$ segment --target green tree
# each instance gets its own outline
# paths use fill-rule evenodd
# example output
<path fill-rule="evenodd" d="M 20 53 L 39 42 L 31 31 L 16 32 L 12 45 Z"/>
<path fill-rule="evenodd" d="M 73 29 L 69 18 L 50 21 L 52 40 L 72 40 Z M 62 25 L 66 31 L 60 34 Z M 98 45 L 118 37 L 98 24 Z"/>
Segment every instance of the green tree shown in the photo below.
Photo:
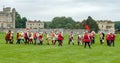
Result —
<path fill-rule="evenodd" d="M 21 22 L 21 18 L 20 14 L 17 13 L 19 12 L 16 12 L 15 21 L 15 28 L 17 28 L 21 27 L 19 24 L 20 20 Z"/>
<path fill-rule="evenodd" d="M 71 17 L 66 17 L 62 16 L 64 17 L 57 17 L 53 18 L 51 25 L 52 28 L 74 28 L 75 22 Z"/>
<path fill-rule="evenodd" d="M 16 11 L 15 22 L 15 28 L 25 28 L 26 27 L 26 23 L 27 19 L 26 17 L 22 17 L 21 19 L 21 15 L 17 12 Z"/>
<path fill-rule="evenodd" d="M 93 20 L 91 16 L 88 16 L 87 20 L 83 20 L 82 23 L 82 28 L 85 29 L 85 25 L 88 24 L 90 28 L 90 31 L 93 31 L 98 32 L 99 28 L 98 29 L 98 25 L 94 19 Z"/>
<path fill-rule="evenodd" d="M 78 29 L 80 29 L 80 24 L 78 23 L 79 24 L 75 24 L 75 28 Z"/>
<path fill-rule="evenodd" d="M 81 22 L 76 22 L 75 25 L 74 29 L 75 28 L 76 29 L 80 29 L 81 27 Z"/>
<path fill-rule="evenodd" d="M 80 27 L 81 29 L 85 29 L 86 20 L 83 20 L 81 23 Z"/>
<path fill-rule="evenodd" d="M 26 28 L 26 24 L 27 18 L 26 17 L 22 17 L 21 22 L 22 28 Z"/>
<path fill-rule="evenodd" d="M 45 22 L 44 23 L 44 27 L 47 28 L 51 28 L 50 24 L 51 26 L 51 22 L 49 21 Z"/>
<path fill-rule="evenodd" d="M 67 23 L 65 26 L 66 30 L 67 29 L 73 28 L 71 23 Z"/>
<path fill-rule="evenodd" d="M 114 22 L 115 24 L 115 30 L 120 30 L 120 21 L 116 21 Z"/>

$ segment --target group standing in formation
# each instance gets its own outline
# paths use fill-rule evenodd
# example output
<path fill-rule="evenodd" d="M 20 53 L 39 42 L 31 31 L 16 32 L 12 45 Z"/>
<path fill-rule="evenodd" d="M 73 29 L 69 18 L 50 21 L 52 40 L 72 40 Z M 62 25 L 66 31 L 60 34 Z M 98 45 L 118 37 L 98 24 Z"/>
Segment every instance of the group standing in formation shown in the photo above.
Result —
<path fill-rule="evenodd" d="M 58 46 L 62 46 L 63 40 L 64 39 L 63 36 L 63 32 L 55 32 L 57 33 L 53 32 L 52 33 L 48 33 L 44 32 L 46 33 L 40 32 L 31 32 L 28 30 L 24 32 L 21 31 L 17 32 L 16 36 L 17 42 L 16 40 L 16 44 L 22 44 L 20 43 L 28 44 L 32 44 L 37 45 L 35 44 L 43 45 L 44 37 L 43 36 L 46 36 L 45 40 L 46 38 L 46 44 L 49 45 L 50 45 L 50 42 L 52 42 L 52 45 L 55 45 L 57 41 L 58 42 Z M 6 42 L 6 44 L 11 43 L 9 44 L 13 44 L 14 40 L 13 42 L 14 38 L 13 40 L 13 31 L 12 33 L 10 29 L 6 34 L 5 38 Z M 44 35 L 44 34 L 45 34 L 46 35 Z"/>
<path fill-rule="evenodd" d="M 46 42 L 47 45 L 51 45 L 49 44 L 55 45 L 56 43 L 57 42 L 58 42 L 58 46 L 62 46 L 63 44 L 64 37 L 63 36 L 63 32 L 56 32 L 52 31 L 51 33 L 44 32 L 46 33 L 41 32 L 37 33 L 39 32 L 31 32 L 28 30 L 27 30 L 24 32 L 21 31 L 17 32 L 16 37 L 17 41 L 16 44 L 22 44 L 20 43 L 28 44 L 32 44 L 37 45 L 35 44 L 44 45 L 42 44 Z M 79 34 L 77 34 L 77 41 L 76 43 L 79 45 L 84 45 L 84 48 L 86 48 L 87 44 L 90 49 L 91 47 L 92 46 L 90 45 L 95 44 L 95 32 L 93 31 L 90 33 L 89 34 L 86 30 L 83 35 Z M 106 35 L 102 32 L 101 31 L 99 35 L 100 39 L 100 44 L 104 44 L 105 37 L 106 39 L 107 45 L 110 46 L 114 46 L 115 36 L 115 34 L 113 33 L 109 33 Z M 11 43 L 9 44 L 13 44 L 14 40 L 13 37 L 13 33 L 10 29 L 6 34 L 5 38 L 6 42 L 6 44 Z M 73 46 L 75 44 L 75 39 L 73 31 L 72 33 L 71 31 L 68 35 L 68 45 L 70 45 L 72 43 Z M 46 37 L 43 37 L 44 36 Z"/>

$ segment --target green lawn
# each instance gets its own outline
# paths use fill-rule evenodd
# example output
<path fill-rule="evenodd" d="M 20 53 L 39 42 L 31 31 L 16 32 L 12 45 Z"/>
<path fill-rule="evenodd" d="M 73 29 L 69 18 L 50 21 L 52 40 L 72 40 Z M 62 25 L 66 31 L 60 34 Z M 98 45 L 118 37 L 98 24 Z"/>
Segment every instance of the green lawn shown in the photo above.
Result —
<path fill-rule="evenodd" d="M 76 41 L 75 40 L 75 44 L 74 47 L 71 43 L 71 45 L 67 45 L 68 40 L 67 37 L 68 36 L 65 36 L 65 40 L 62 42 L 64 42 L 63 46 L 51 45 L 46 45 L 45 42 L 43 46 L 38 45 L 34 46 L 36 45 L 28 45 L 20 44 L 22 45 L 10 44 L 5 44 L 4 36 L 5 35 L 1 33 L 0 36 L 0 63 L 120 63 L 120 37 L 118 34 L 115 42 L 115 47 L 110 47 L 106 46 L 106 42 L 105 41 L 104 45 L 100 45 L 99 40 L 98 34 L 96 37 L 96 44 L 92 45 L 92 49 L 86 48 L 85 48 L 82 46 L 78 46 Z"/>

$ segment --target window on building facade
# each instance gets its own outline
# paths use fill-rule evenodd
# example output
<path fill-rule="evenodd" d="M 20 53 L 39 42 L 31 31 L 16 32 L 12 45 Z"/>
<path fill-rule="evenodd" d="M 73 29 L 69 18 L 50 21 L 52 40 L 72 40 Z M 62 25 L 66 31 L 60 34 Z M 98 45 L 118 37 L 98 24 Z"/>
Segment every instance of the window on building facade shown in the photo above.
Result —
<path fill-rule="evenodd" d="M 35 28 L 33 29 L 38 29 L 36 28 Z"/>
<path fill-rule="evenodd" d="M 11 22 L 12 20 L 12 18 L 10 14 L 8 14 L 7 19 L 8 17 L 8 22 Z"/>
<path fill-rule="evenodd" d="M 103 29 L 103 24 L 102 27 Z"/>
<path fill-rule="evenodd" d="M 0 21 L 4 21 L 4 19 L 1 15 L 0 17 Z"/>
<path fill-rule="evenodd" d="M 32 24 L 29 25 L 32 26 Z"/>
<path fill-rule="evenodd" d="M 32 29 L 32 27 L 29 28 Z"/>
<path fill-rule="evenodd" d="M 106 26 L 106 29 L 109 29 L 113 26 Z"/>
<path fill-rule="evenodd" d="M 9 25 L 6 27 L 11 28 L 11 24 L 7 24 Z"/>
<path fill-rule="evenodd" d="M 1 28 L 3 28 L 3 23 L 1 23 Z"/>

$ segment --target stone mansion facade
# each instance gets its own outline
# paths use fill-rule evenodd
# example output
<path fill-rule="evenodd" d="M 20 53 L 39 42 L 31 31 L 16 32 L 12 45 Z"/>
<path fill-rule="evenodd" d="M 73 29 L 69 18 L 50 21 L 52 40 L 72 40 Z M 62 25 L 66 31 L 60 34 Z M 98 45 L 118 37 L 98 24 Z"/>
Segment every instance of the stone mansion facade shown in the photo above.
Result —
<path fill-rule="evenodd" d="M 41 20 L 35 21 L 37 20 L 31 21 L 30 20 L 26 22 L 26 28 L 33 29 L 43 29 L 44 27 L 44 22 L 39 21 Z"/>
<path fill-rule="evenodd" d="M 8 28 L 13 29 L 15 28 L 15 12 L 16 12 L 15 8 L 11 9 L 10 7 L 5 7 L 7 8 L 3 8 L 3 11 L 0 11 L 0 29 L 10 29 Z"/>
<path fill-rule="evenodd" d="M 115 32 L 115 26 L 113 25 L 115 25 L 112 21 L 108 20 L 101 20 L 97 21 L 98 26 L 100 30 L 98 31 L 102 31 L 106 33 L 109 32 Z"/>

